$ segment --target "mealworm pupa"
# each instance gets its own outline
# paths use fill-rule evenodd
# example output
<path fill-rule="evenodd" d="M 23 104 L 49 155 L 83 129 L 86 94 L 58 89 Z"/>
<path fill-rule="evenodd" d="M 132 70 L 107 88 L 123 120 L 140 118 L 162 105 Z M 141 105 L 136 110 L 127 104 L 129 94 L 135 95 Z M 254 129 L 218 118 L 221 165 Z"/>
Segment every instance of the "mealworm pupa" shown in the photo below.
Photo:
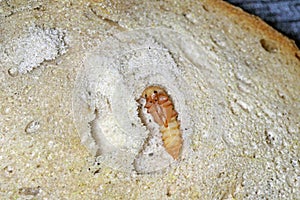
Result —
<path fill-rule="evenodd" d="M 164 89 L 158 86 L 149 86 L 144 90 L 141 97 L 146 99 L 146 103 L 144 107 L 148 110 L 146 111 L 151 114 L 154 120 L 160 127 L 160 131 L 162 134 L 162 138 L 164 146 L 166 150 L 174 159 L 178 159 L 181 149 L 183 141 L 179 122 L 177 119 L 178 113 L 174 109 L 173 103 Z"/>

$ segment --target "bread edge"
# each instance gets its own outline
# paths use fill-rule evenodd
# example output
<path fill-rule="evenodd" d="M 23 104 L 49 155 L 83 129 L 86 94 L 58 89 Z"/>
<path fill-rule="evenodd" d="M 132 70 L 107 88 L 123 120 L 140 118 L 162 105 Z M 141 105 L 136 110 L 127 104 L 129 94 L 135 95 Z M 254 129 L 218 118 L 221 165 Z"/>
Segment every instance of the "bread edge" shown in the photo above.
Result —
<path fill-rule="evenodd" d="M 251 33 L 258 36 L 262 39 L 268 39 L 273 42 L 276 42 L 281 51 L 281 52 L 289 54 L 296 58 L 300 63 L 300 51 L 293 40 L 284 35 L 269 25 L 257 16 L 248 13 L 240 8 L 222 0 L 205 0 L 204 3 L 208 6 L 210 11 L 220 13 L 224 16 L 230 18 L 234 22 L 238 24 L 243 24 L 244 28 L 252 28 Z"/>

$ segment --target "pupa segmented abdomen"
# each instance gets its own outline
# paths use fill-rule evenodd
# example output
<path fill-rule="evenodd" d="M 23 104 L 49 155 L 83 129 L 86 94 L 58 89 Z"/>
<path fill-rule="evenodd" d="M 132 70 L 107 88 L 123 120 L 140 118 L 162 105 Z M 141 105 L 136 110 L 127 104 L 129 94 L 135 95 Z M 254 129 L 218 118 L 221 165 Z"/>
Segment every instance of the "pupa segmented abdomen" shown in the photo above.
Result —
<path fill-rule="evenodd" d="M 177 119 L 173 118 L 172 118 L 168 125 L 168 127 L 162 126 L 161 126 L 160 130 L 162 134 L 162 139 L 167 152 L 175 159 L 178 159 L 182 145 L 182 138 L 180 129 L 180 125 Z"/>
<path fill-rule="evenodd" d="M 174 159 L 178 159 L 181 149 L 183 141 L 179 122 L 177 119 L 177 113 L 174 109 L 173 103 L 170 99 L 165 90 L 158 86 L 151 86 L 146 88 L 142 94 L 142 97 L 146 99 L 146 103 L 145 108 L 147 108 L 147 112 L 151 114 L 154 120 L 160 127 L 160 131 L 162 134 L 162 138 L 164 146 L 166 150 Z"/>

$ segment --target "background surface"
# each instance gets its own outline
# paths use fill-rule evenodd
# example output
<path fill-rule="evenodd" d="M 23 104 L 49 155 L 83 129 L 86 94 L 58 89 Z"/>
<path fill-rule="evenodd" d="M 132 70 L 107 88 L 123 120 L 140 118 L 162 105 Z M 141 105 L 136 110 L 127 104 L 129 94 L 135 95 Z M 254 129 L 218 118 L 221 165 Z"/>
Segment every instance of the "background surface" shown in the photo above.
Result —
<path fill-rule="evenodd" d="M 236 6 L 240 7 L 249 13 L 259 16 L 261 18 L 270 25 L 282 33 L 295 41 L 298 47 L 300 47 L 300 0 L 228 0 L 226 1 Z"/>

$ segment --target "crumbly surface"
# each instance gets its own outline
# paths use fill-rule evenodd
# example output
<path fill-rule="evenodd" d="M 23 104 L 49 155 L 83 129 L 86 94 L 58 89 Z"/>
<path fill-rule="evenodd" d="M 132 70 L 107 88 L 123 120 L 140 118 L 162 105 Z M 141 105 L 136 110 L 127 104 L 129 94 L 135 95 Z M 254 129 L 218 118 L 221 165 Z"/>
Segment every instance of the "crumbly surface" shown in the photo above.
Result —
<path fill-rule="evenodd" d="M 0 96 L 1 100 L 0 115 L 0 196 L 4 199 L 264 199 L 298 199 L 300 195 L 300 81 L 300 53 L 293 43 L 256 18 L 220 1 L 86 1 L 20 1 L 0 1 Z M 140 93 L 149 85 L 159 85 L 165 88 L 173 102 L 180 121 L 184 142 L 180 159 L 175 161 L 165 152 L 159 137 L 159 128 L 141 107 Z M 141 117 L 145 117 L 149 122 L 146 127 Z"/>

